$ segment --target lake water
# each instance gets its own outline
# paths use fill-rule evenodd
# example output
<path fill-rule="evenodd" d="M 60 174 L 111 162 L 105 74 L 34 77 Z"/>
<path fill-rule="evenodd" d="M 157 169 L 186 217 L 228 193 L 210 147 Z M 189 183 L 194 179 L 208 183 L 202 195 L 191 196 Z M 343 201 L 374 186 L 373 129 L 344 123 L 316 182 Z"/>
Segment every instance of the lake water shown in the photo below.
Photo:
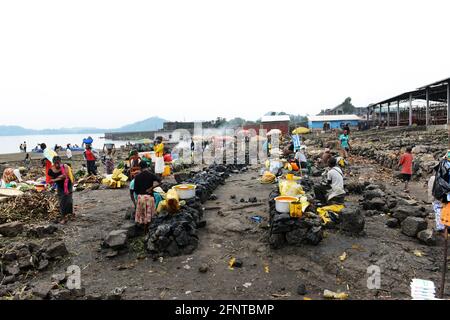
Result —
<path fill-rule="evenodd" d="M 31 152 L 31 150 L 41 143 L 46 143 L 46 145 L 52 148 L 57 144 L 60 146 L 65 147 L 69 142 L 72 146 L 76 144 L 81 147 L 83 139 L 91 136 L 94 140 L 93 147 L 97 149 L 102 149 L 105 142 L 106 143 L 115 143 L 117 148 L 126 144 L 127 141 L 112 141 L 99 138 L 105 136 L 103 134 L 65 134 L 61 135 L 37 135 L 15 136 L 0 136 L 0 154 L 16 153 L 20 152 L 19 146 L 25 141 L 27 144 L 27 152 Z"/>

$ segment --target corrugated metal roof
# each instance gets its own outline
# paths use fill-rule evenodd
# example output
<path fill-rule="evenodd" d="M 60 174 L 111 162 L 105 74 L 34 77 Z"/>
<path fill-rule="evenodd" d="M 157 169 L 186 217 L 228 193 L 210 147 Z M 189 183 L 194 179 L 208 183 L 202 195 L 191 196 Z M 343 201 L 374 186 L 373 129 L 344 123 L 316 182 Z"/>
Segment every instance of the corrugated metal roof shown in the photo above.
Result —
<path fill-rule="evenodd" d="M 386 103 L 391 102 L 395 102 L 409 99 L 410 95 L 411 93 L 414 99 L 424 99 L 426 89 L 428 88 L 432 91 L 432 89 L 436 87 L 445 86 L 445 88 L 449 82 L 450 84 L 450 78 L 447 78 L 421 87 L 416 89 L 416 90 L 405 92 L 396 96 L 369 105 L 369 107 L 372 107 L 377 105 Z M 446 101 L 446 93 L 445 93 L 441 95 L 443 96 L 442 101 Z M 430 94 L 433 94 L 433 92 L 430 92 Z"/>
<path fill-rule="evenodd" d="M 264 116 L 261 118 L 261 122 L 277 122 L 282 121 L 280 122 L 286 121 L 290 121 L 290 119 L 289 115 L 275 115 L 273 116 Z"/>
<path fill-rule="evenodd" d="M 316 121 L 343 121 L 358 120 L 362 120 L 361 118 L 356 115 L 350 114 L 352 115 L 333 115 L 313 116 L 308 116 L 308 120 L 313 122 Z"/>

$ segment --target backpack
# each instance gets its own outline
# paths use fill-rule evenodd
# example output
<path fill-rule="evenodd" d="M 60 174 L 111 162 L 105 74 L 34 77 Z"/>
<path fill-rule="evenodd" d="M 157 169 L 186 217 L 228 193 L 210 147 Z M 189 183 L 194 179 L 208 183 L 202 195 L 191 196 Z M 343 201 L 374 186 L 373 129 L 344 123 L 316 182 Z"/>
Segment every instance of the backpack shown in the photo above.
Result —
<path fill-rule="evenodd" d="M 435 199 L 445 202 L 447 202 L 446 196 L 450 191 L 450 183 L 443 178 L 445 176 L 449 177 L 449 169 L 446 168 L 445 163 L 447 161 L 441 161 L 436 168 L 437 168 L 435 176 L 435 180 L 433 185 L 432 194 Z"/>

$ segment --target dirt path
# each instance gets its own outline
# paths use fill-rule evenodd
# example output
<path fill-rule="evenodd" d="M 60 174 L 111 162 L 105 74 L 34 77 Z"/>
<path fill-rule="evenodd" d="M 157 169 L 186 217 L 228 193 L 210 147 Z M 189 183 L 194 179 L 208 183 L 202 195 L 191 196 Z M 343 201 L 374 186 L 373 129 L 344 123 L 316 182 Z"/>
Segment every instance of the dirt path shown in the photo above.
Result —
<path fill-rule="evenodd" d="M 325 239 L 317 246 L 287 247 L 273 251 L 267 243 L 268 195 L 274 186 L 259 184 L 257 170 L 253 169 L 244 174 L 232 174 L 225 184 L 216 190 L 217 199 L 204 204 L 205 208 L 221 207 L 205 211 L 207 226 L 199 231 L 200 246 L 192 255 L 154 260 L 150 258 L 138 259 L 139 253 L 130 250 L 112 259 L 106 257 L 100 246 L 104 234 L 123 225 L 125 212 L 131 206 L 128 190 L 102 190 L 76 193 L 75 200 L 79 217 L 64 228 L 66 244 L 72 255 L 64 264 L 39 275 L 36 281 L 49 281 L 51 274 L 63 271 L 68 265 L 75 264 L 82 268 L 82 282 L 87 294 L 107 294 L 116 287 L 127 287 L 123 299 L 274 299 L 273 294 L 285 299 L 304 299 L 296 293 L 299 283 L 306 283 L 309 298 L 320 299 L 324 289 L 347 291 L 352 299 L 388 299 L 409 298 L 409 282 L 414 277 L 433 280 L 438 284 L 441 249 L 434 247 L 427 247 L 404 235 L 397 229 L 390 229 L 385 226 L 386 216 L 375 216 L 366 218 L 366 237 L 348 237 L 335 230 L 327 230 Z M 382 290 L 367 290 L 367 267 L 377 264 L 381 269 Z M 230 270 L 227 263 L 233 257 L 243 260 L 243 267 Z M 249 204 L 240 200 L 248 201 L 252 197 L 256 197 L 258 202 L 252 207 L 235 210 L 230 209 Z M 249 218 L 256 215 L 263 217 L 263 223 L 255 223 Z M 199 267 L 208 264 L 209 272 L 199 273 Z M 425 254 L 421 258 L 414 254 L 414 250 L 419 250 Z M 346 251 L 348 258 L 342 263 L 339 258 Z M 358 201 L 353 195 L 349 200 Z M 138 238 L 133 246 L 140 243 Z"/>

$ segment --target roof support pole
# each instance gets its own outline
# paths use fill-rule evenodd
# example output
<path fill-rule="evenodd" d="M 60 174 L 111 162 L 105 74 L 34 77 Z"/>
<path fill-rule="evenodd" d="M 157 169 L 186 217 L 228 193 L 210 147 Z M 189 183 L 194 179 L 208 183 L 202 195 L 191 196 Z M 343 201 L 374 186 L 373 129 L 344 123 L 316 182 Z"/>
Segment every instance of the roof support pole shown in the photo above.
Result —
<path fill-rule="evenodd" d="M 400 126 L 400 100 L 398 100 L 397 103 L 397 126 Z"/>
<path fill-rule="evenodd" d="M 429 87 L 427 87 L 426 90 L 426 116 L 425 123 L 427 127 L 429 125 L 429 121 L 430 115 L 429 116 L 430 111 L 429 109 L 430 105 L 429 92 Z"/>
<path fill-rule="evenodd" d="M 450 80 L 447 84 L 447 124 L 450 125 Z"/>
<path fill-rule="evenodd" d="M 376 108 L 375 104 L 374 106 L 370 108 L 374 109 L 372 111 L 372 125 L 375 126 L 375 119 L 376 113 L 375 106 Z"/>
<path fill-rule="evenodd" d="M 387 111 L 387 127 L 390 127 L 390 102 L 388 102 Z"/>
<path fill-rule="evenodd" d="M 412 98 L 413 100 L 412 96 L 412 93 L 410 93 L 409 100 L 409 126 L 412 126 Z"/>
<path fill-rule="evenodd" d="M 378 124 L 381 125 L 382 113 L 382 104 L 380 104 L 379 109 L 379 115 Z"/>
<path fill-rule="evenodd" d="M 370 110 L 370 106 L 368 106 L 367 108 L 366 119 L 368 123 L 369 120 Z"/>
<path fill-rule="evenodd" d="M 448 143 L 450 149 L 450 79 L 447 83 L 447 121 L 448 139 Z"/>

